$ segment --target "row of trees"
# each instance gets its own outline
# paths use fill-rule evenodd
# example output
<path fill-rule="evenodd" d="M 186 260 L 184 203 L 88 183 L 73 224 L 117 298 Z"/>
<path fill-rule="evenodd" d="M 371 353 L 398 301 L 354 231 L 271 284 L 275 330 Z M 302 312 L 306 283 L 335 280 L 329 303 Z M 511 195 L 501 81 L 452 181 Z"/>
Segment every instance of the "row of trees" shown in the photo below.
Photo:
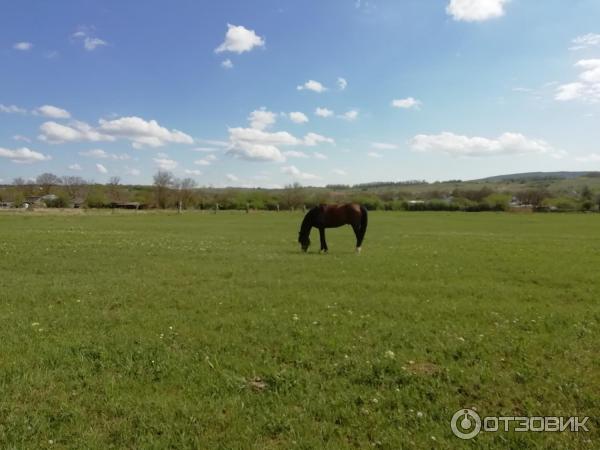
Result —
<path fill-rule="evenodd" d="M 421 189 L 417 192 L 408 192 L 405 187 L 416 186 L 423 187 L 424 182 L 415 182 L 393 185 L 380 190 L 375 182 L 373 187 L 364 185 L 358 188 L 304 188 L 298 184 L 290 185 L 283 189 L 228 189 L 199 188 L 192 178 L 177 179 L 169 171 L 158 171 L 153 177 L 153 186 L 124 186 L 118 177 L 113 177 L 104 185 L 88 182 L 80 177 L 72 176 L 60 177 L 50 173 L 41 174 L 34 182 L 16 178 L 11 186 L 0 189 L 0 201 L 20 206 L 29 198 L 53 194 L 51 199 L 46 200 L 47 206 L 58 207 L 81 206 L 93 208 L 114 207 L 134 202 L 144 208 L 215 209 L 265 209 L 269 210 L 302 208 L 324 203 L 358 202 L 373 210 L 379 209 L 396 210 L 460 210 L 471 211 L 506 210 L 517 205 L 529 206 L 535 210 L 589 210 L 600 208 L 600 197 L 585 185 L 579 192 L 561 196 L 553 195 L 545 188 L 531 188 L 510 192 L 498 192 L 486 185 L 476 189 L 458 186 L 449 191 L 440 190 L 433 185 L 428 189 Z"/>

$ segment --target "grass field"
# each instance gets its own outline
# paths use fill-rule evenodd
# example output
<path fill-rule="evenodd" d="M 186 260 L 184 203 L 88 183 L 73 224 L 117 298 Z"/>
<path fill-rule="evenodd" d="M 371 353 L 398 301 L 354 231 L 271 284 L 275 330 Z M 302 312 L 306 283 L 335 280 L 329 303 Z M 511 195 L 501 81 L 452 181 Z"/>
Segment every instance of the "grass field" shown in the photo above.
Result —
<path fill-rule="evenodd" d="M 306 449 L 329 448 L 598 448 L 600 433 L 600 214 L 545 215 L 476 213 L 372 213 L 361 257 L 353 253 L 354 237 L 349 227 L 328 231 L 329 255 L 318 255 L 318 234 L 313 231 L 310 254 L 301 254 L 296 241 L 301 214 L 297 213 L 122 214 L 0 214 L 0 449 L 68 448 L 78 449 L 139 448 Z M 452 436 L 449 418 L 462 407 L 475 407 L 482 416 L 590 416 L 587 433 L 482 433 L 470 442 Z"/>

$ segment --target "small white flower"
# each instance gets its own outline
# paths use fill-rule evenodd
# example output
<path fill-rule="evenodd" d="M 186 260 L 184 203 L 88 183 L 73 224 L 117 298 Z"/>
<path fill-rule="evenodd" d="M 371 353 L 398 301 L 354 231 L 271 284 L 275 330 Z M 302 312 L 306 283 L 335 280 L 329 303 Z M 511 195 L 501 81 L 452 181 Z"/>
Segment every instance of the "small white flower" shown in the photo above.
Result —
<path fill-rule="evenodd" d="M 422 418 L 423 416 L 423 412 L 419 411 L 418 411 L 416 415 L 418 416 L 416 417 Z"/>
<path fill-rule="evenodd" d="M 394 359 L 395 357 L 395 353 L 393 351 L 389 350 L 388 349 L 385 353 L 385 357 L 390 359 Z"/>

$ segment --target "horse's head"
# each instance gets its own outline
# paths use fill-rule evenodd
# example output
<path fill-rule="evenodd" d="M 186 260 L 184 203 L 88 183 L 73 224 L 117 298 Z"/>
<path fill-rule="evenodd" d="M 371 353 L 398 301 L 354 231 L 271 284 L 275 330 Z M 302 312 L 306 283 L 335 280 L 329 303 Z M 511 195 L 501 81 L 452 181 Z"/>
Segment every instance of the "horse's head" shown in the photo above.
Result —
<path fill-rule="evenodd" d="M 302 251 L 306 252 L 311 242 L 308 234 L 304 234 L 300 231 L 298 241 L 300 243 Z"/>

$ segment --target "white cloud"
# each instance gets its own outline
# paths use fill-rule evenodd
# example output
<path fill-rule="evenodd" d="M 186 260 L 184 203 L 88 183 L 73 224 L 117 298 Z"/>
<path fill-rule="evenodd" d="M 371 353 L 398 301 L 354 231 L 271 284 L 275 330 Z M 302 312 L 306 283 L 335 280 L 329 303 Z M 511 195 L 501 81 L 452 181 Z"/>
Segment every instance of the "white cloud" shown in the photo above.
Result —
<path fill-rule="evenodd" d="M 285 159 L 278 147 L 282 145 L 295 145 L 299 144 L 298 139 L 286 132 L 276 132 L 272 133 L 252 128 L 241 128 L 229 128 L 230 146 L 227 153 L 243 159 L 255 161 L 284 161 Z"/>
<path fill-rule="evenodd" d="M 336 175 L 343 176 L 347 175 L 347 172 L 345 170 L 341 169 L 332 169 L 332 171 L 331 172 Z"/>
<path fill-rule="evenodd" d="M 341 90 L 345 90 L 348 84 L 346 79 L 342 78 L 343 77 L 338 77 L 337 80 L 337 84 L 339 89 Z"/>
<path fill-rule="evenodd" d="M 73 38 L 82 42 L 84 48 L 88 51 L 93 51 L 99 47 L 109 45 L 106 41 L 97 37 L 91 35 L 93 28 L 81 27 L 79 31 L 75 32 L 72 36 Z"/>
<path fill-rule="evenodd" d="M 103 165 L 99 163 L 98 163 L 95 165 L 98 172 L 102 174 L 104 174 L 108 173 L 108 172 L 107 168 Z"/>
<path fill-rule="evenodd" d="M 101 149 L 92 149 L 88 151 L 79 152 L 79 155 L 93 158 L 102 159 L 125 160 L 131 159 L 130 155 L 126 154 L 118 154 L 108 153 Z"/>
<path fill-rule="evenodd" d="M 82 168 L 79 164 L 75 163 L 68 166 L 68 169 L 74 171 L 81 171 L 82 169 Z"/>
<path fill-rule="evenodd" d="M 534 91 L 530 88 L 522 87 L 515 87 L 511 89 L 513 90 L 511 91 L 516 92 L 528 93 Z"/>
<path fill-rule="evenodd" d="M 315 133 L 310 133 L 306 134 L 303 141 L 304 145 L 309 146 L 315 146 L 322 143 L 326 143 L 333 144 L 335 143 L 334 139 L 330 138 Z"/>
<path fill-rule="evenodd" d="M 202 175 L 202 172 L 200 170 L 194 169 L 185 169 L 184 172 L 185 174 L 190 175 L 198 176 Z"/>
<path fill-rule="evenodd" d="M 290 112 L 289 115 L 290 120 L 291 120 L 295 123 L 300 124 L 305 123 L 309 121 L 308 117 L 303 113 L 301 112 Z"/>
<path fill-rule="evenodd" d="M 13 49 L 21 51 L 28 51 L 32 49 L 33 48 L 33 44 L 31 42 L 27 42 L 23 41 L 25 42 L 20 42 L 16 43 L 13 45 Z"/>
<path fill-rule="evenodd" d="M 89 141 L 93 142 L 102 141 L 114 141 L 115 137 L 101 133 L 86 123 L 85 122 L 73 121 L 67 126 L 50 121 L 43 123 L 40 127 L 41 133 L 38 138 L 43 141 L 55 144 L 59 143 Z"/>
<path fill-rule="evenodd" d="M 408 98 L 400 99 L 394 99 L 391 103 L 393 107 L 397 108 L 406 109 L 417 109 L 420 107 L 421 103 L 420 101 L 412 97 L 406 97 Z"/>
<path fill-rule="evenodd" d="M 383 156 L 383 155 L 377 152 L 371 151 L 372 152 L 367 152 L 367 156 L 371 157 L 372 158 L 382 158 Z"/>
<path fill-rule="evenodd" d="M 217 152 L 218 150 L 218 149 L 210 147 L 197 147 L 190 150 L 197 152 L 206 153 Z"/>
<path fill-rule="evenodd" d="M 272 125 L 276 122 L 276 114 L 272 112 L 267 110 L 263 107 L 258 110 L 255 110 L 251 112 L 248 118 L 250 125 L 253 129 L 262 130 L 266 129 Z"/>
<path fill-rule="evenodd" d="M 161 170 L 173 170 L 178 167 L 178 163 L 175 161 L 171 159 L 165 158 L 153 158 L 153 160 Z"/>
<path fill-rule="evenodd" d="M 3 148 L 0 147 L 0 158 L 6 158 L 15 163 L 20 163 L 25 164 L 50 160 L 52 158 L 48 155 L 45 155 L 41 153 L 31 150 L 28 148 L 24 147 L 14 150 Z"/>
<path fill-rule="evenodd" d="M 503 16 L 505 12 L 504 7 L 509 0 L 451 0 L 446 9 L 447 14 L 451 15 L 454 20 L 470 22 L 483 21 Z"/>
<path fill-rule="evenodd" d="M 600 154 L 596 153 L 592 153 L 585 156 L 583 156 L 575 158 L 577 160 L 575 161 L 583 162 L 587 162 L 600 163 Z"/>
<path fill-rule="evenodd" d="M 50 118 L 57 119 L 67 119 L 71 117 L 70 113 L 67 110 L 59 108 L 55 106 L 49 105 L 43 105 L 32 112 L 36 115 L 39 115 Z"/>
<path fill-rule="evenodd" d="M 281 172 L 288 175 L 291 175 L 293 178 L 301 180 L 313 180 L 320 178 L 318 176 L 310 173 L 306 173 L 301 171 L 295 166 L 291 165 L 292 166 L 288 166 L 282 167 Z"/>
<path fill-rule="evenodd" d="M 17 141 L 28 142 L 26 143 L 31 143 L 31 139 L 25 136 L 17 134 L 13 136 L 13 140 Z"/>
<path fill-rule="evenodd" d="M 297 90 L 308 90 L 313 91 L 319 93 L 321 93 L 327 90 L 327 88 L 323 86 L 320 82 L 312 80 L 310 80 L 301 85 L 297 86 Z"/>
<path fill-rule="evenodd" d="M 6 105 L 0 104 L 0 112 L 12 114 L 16 113 L 20 114 L 24 114 L 28 111 L 15 105 Z"/>
<path fill-rule="evenodd" d="M 294 158 L 308 158 L 309 156 L 305 152 L 299 151 L 289 150 L 291 151 L 287 151 L 283 152 L 283 154 L 285 157 Z"/>
<path fill-rule="evenodd" d="M 562 101 L 569 101 L 587 97 L 588 92 L 587 92 L 585 84 L 580 82 L 573 82 L 558 86 L 555 96 L 555 100 Z"/>
<path fill-rule="evenodd" d="M 490 139 L 482 137 L 469 137 L 448 132 L 444 132 L 437 135 L 418 135 L 411 139 L 410 143 L 412 150 L 420 152 L 439 152 L 453 156 L 462 156 L 473 157 L 503 155 L 538 154 L 547 154 L 551 156 L 560 156 L 565 152 L 560 152 L 553 149 L 549 144 L 542 140 L 530 139 L 519 133 L 506 132 L 495 139 Z"/>
<path fill-rule="evenodd" d="M 99 38 L 87 37 L 84 40 L 84 48 L 88 51 L 92 51 L 96 49 L 97 47 L 104 46 L 108 45 L 107 42 Z"/>
<path fill-rule="evenodd" d="M 241 127 L 229 128 L 229 147 L 227 152 L 236 157 L 253 161 L 270 161 L 281 162 L 285 160 L 285 156 L 279 148 L 280 146 L 301 145 L 312 146 L 322 143 L 334 143 L 333 139 L 328 138 L 314 133 L 308 133 L 302 140 L 297 138 L 289 133 L 284 131 L 274 132 L 265 131 L 266 128 L 275 122 L 275 114 L 264 109 L 251 112 L 248 119 L 251 123 L 251 128 L 243 128 Z"/>
<path fill-rule="evenodd" d="M 199 139 L 199 138 L 195 140 L 196 143 L 205 144 L 218 147 L 228 147 L 229 143 L 225 141 L 215 140 L 203 139 Z"/>
<path fill-rule="evenodd" d="M 239 179 L 236 175 L 229 173 L 230 174 L 226 174 L 227 181 L 228 180 L 232 182 L 236 182 L 240 180 Z"/>
<path fill-rule="evenodd" d="M 223 61 L 222 60 L 221 65 L 222 67 L 227 69 L 231 69 L 235 66 L 234 65 L 230 59 L 227 59 Z"/>
<path fill-rule="evenodd" d="M 108 155 L 104 150 L 100 149 L 92 149 L 92 150 L 81 152 L 79 152 L 79 155 L 95 158 L 99 158 L 101 159 L 108 158 Z"/>
<path fill-rule="evenodd" d="M 592 47 L 600 46 L 600 34 L 590 33 L 578 36 L 572 40 L 573 46 L 569 49 L 573 51 L 589 48 Z"/>
<path fill-rule="evenodd" d="M 328 159 L 328 158 L 325 154 L 318 152 L 314 152 L 313 154 L 314 158 L 322 160 Z"/>
<path fill-rule="evenodd" d="M 100 125 L 97 130 L 110 137 L 116 137 L 123 138 L 133 141 L 133 148 L 142 148 L 146 146 L 153 147 L 159 147 L 168 144 L 193 144 L 194 140 L 188 135 L 176 129 L 169 130 L 161 126 L 154 120 L 147 121 L 135 116 L 130 117 L 122 117 L 118 119 L 108 121 L 103 119 L 99 121 Z"/>
<path fill-rule="evenodd" d="M 212 161 L 207 158 L 202 158 L 204 159 L 199 159 L 194 161 L 194 164 L 204 166 L 208 166 L 212 164 Z"/>
<path fill-rule="evenodd" d="M 315 115 L 325 118 L 330 117 L 335 113 L 333 111 L 326 108 L 317 107 L 315 111 Z"/>
<path fill-rule="evenodd" d="M 600 59 L 585 59 L 577 62 L 574 66 L 582 70 L 577 81 L 560 85 L 556 89 L 555 100 L 562 101 L 581 100 L 585 102 L 594 103 L 600 101 Z"/>
<path fill-rule="evenodd" d="M 135 176 L 139 176 L 141 173 L 141 171 L 140 170 L 135 168 L 130 168 L 132 169 L 128 169 L 126 173 L 129 175 Z"/>
<path fill-rule="evenodd" d="M 356 110 L 349 110 L 339 117 L 341 118 L 348 121 L 353 121 L 357 119 L 358 118 L 359 112 Z"/>
<path fill-rule="evenodd" d="M 373 149 L 382 150 L 391 150 L 398 149 L 398 145 L 389 143 L 379 142 L 374 142 L 370 145 Z"/>
<path fill-rule="evenodd" d="M 256 47 L 263 47 L 265 43 L 264 39 L 256 34 L 254 30 L 247 29 L 243 26 L 238 26 L 227 24 L 228 30 L 225 36 L 225 40 L 220 46 L 215 49 L 215 53 L 228 52 L 234 52 L 240 54 L 244 52 L 250 51 Z"/>

